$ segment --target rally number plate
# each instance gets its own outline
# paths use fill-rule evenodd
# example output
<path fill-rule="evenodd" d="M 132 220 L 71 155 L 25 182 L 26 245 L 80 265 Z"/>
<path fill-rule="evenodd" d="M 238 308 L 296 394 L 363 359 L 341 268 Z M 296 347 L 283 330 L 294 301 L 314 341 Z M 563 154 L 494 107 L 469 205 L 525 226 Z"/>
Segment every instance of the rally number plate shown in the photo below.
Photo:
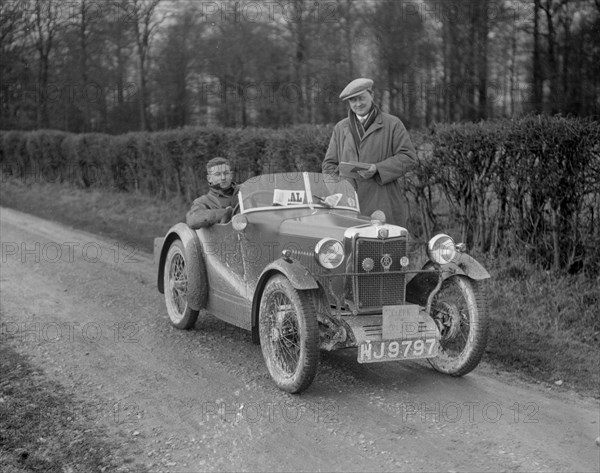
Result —
<path fill-rule="evenodd" d="M 402 339 L 394 340 L 372 341 L 361 342 L 358 347 L 358 363 L 368 363 L 399 360 L 429 358 L 437 356 L 438 352 L 438 340 L 434 337 L 429 338 Z"/>

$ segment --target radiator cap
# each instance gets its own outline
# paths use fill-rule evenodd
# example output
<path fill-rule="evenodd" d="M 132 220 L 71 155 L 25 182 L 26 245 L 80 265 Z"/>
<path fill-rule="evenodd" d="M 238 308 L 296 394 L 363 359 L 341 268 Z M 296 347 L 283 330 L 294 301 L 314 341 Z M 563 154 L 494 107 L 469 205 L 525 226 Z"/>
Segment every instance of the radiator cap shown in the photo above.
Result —
<path fill-rule="evenodd" d="M 383 211 L 377 210 L 372 213 L 370 217 L 371 219 L 371 223 L 376 225 L 378 224 L 380 225 L 385 223 L 386 219 L 386 217 Z"/>

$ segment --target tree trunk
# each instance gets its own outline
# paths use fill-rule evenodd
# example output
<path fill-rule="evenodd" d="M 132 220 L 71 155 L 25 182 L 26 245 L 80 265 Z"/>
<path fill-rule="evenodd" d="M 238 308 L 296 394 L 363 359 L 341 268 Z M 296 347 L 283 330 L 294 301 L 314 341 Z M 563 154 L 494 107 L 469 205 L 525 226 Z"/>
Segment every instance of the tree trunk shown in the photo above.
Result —
<path fill-rule="evenodd" d="M 139 108 L 140 130 L 145 132 L 148 128 L 147 124 L 146 107 L 146 89 L 145 66 L 145 55 L 142 51 L 138 51 L 139 57 L 138 65 L 139 71 L 138 75 L 139 81 L 139 87 L 138 100 Z"/>
<path fill-rule="evenodd" d="M 541 63 L 540 28 L 539 22 L 540 8 L 540 0 L 534 0 L 534 18 L 533 41 L 533 66 L 531 99 L 533 111 L 537 113 L 541 113 L 543 109 L 543 86 L 542 88 L 543 75 Z"/>
<path fill-rule="evenodd" d="M 88 72 L 87 59 L 88 55 L 87 48 L 87 39 L 86 35 L 87 21 L 86 1 L 82 0 L 80 7 L 80 14 L 79 37 L 81 52 L 80 65 L 81 71 L 80 69 L 82 84 L 82 90 L 86 91 L 88 83 Z M 90 103 L 84 93 L 84 122 L 82 131 L 86 132 L 91 130 L 91 126 L 90 107 Z"/>
<path fill-rule="evenodd" d="M 56 17 L 52 17 L 52 10 L 53 4 L 49 1 L 42 5 L 41 0 L 37 0 L 35 4 L 35 20 L 38 37 L 36 47 L 39 53 L 37 95 L 37 104 L 36 111 L 38 128 L 49 128 L 48 100 L 49 66 L 49 57 L 52 49 L 56 23 Z M 46 11 L 42 11 L 42 6 L 46 6 Z"/>
<path fill-rule="evenodd" d="M 348 65 L 347 69 L 348 73 L 348 77 L 354 77 L 354 71 L 353 50 L 352 46 L 354 42 L 354 38 L 352 32 L 352 18 L 353 0 L 346 0 L 346 17 L 344 21 L 344 35 Z"/>
<path fill-rule="evenodd" d="M 549 76 L 550 84 L 550 95 L 552 99 L 550 102 L 550 107 L 553 114 L 559 112 L 561 97 L 558 81 L 559 77 L 558 64 L 556 54 L 556 48 L 555 29 L 553 19 L 552 4 L 553 4 L 552 0 L 547 0 L 547 4 L 543 8 L 546 14 L 547 26 L 548 31 L 547 36 Z"/>
<path fill-rule="evenodd" d="M 510 60 L 511 66 L 509 72 L 510 76 L 510 92 L 509 96 L 510 104 L 510 116 L 513 116 L 515 113 L 515 95 L 518 94 L 519 99 L 521 96 L 521 92 L 518 86 L 518 80 L 517 80 L 519 76 L 518 72 L 517 57 L 517 36 L 516 25 L 513 29 L 513 34 L 511 40 L 511 56 Z"/>
<path fill-rule="evenodd" d="M 488 30 L 489 30 L 487 9 L 488 7 L 488 0 L 481 0 L 481 7 L 482 11 L 479 20 L 479 39 L 477 43 L 478 49 L 478 119 L 483 119 L 487 118 L 487 91 L 488 61 L 487 57 L 488 49 Z"/>

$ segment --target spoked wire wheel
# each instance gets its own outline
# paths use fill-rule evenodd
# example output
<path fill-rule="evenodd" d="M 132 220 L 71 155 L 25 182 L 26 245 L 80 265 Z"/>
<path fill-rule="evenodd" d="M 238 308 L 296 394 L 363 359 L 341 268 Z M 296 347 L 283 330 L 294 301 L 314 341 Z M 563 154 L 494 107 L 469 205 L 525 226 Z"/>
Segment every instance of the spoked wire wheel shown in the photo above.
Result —
<path fill-rule="evenodd" d="M 199 311 L 190 309 L 188 305 L 188 276 L 185 253 L 181 241 L 177 240 L 170 247 L 165 261 L 164 276 L 164 291 L 167 310 L 171 323 L 176 327 L 182 329 L 188 329 L 193 327 L 197 319 Z"/>
<path fill-rule="evenodd" d="M 431 308 L 431 314 L 441 334 L 440 345 L 437 357 L 429 359 L 430 364 L 438 371 L 455 376 L 461 376 L 473 370 L 478 364 L 484 352 L 487 341 L 488 317 L 487 296 L 483 282 L 473 280 L 461 275 L 450 277 L 444 281 L 439 291 L 434 297 Z"/>
<path fill-rule="evenodd" d="M 301 392 L 311 384 L 316 374 L 318 366 L 318 326 L 315 314 L 313 296 L 310 292 L 296 290 L 287 278 L 281 275 L 276 275 L 269 280 L 262 295 L 259 317 L 259 330 L 262 352 L 271 377 L 280 389 L 293 393 Z"/>

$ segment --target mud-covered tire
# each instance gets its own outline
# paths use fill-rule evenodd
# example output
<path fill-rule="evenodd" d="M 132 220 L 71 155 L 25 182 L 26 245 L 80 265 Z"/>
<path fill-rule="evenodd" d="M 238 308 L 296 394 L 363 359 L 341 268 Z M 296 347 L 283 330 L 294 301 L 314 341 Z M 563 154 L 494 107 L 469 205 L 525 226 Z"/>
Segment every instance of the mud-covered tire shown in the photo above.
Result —
<path fill-rule="evenodd" d="M 309 291 L 297 291 L 284 275 L 275 275 L 267 282 L 261 298 L 259 317 L 259 331 L 261 347 L 264 359 L 271 377 L 277 386 L 284 391 L 292 393 L 298 393 L 309 387 L 317 372 L 319 360 L 319 338 L 318 325 L 315 313 L 314 294 Z"/>
<path fill-rule="evenodd" d="M 462 376 L 473 370 L 479 363 L 485 350 L 488 332 L 488 307 L 485 281 L 475 281 L 461 275 L 449 277 L 444 281 L 440 290 L 433 299 L 431 310 L 431 314 L 441 332 L 441 337 L 439 351 L 437 357 L 429 359 L 430 364 L 438 371 L 454 376 Z"/>
<path fill-rule="evenodd" d="M 194 326 L 198 317 L 199 311 L 191 309 L 188 304 L 188 271 L 185 251 L 182 242 L 176 239 L 171 245 L 168 251 L 165 259 L 164 276 L 164 291 L 166 307 L 171 324 L 177 328 L 182 329 L 189 329 Z"/>

